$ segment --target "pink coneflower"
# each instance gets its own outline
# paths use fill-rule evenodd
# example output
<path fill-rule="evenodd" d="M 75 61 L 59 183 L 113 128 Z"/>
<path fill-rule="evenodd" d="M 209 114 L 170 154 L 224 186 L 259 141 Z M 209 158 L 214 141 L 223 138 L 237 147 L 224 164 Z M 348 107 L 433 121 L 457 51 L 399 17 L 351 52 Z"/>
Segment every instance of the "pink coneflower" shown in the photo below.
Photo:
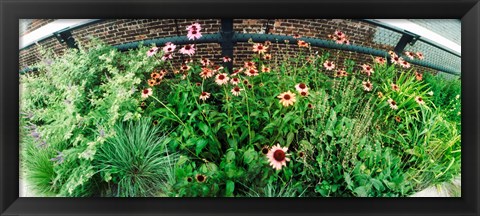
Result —
<path fill-rule="evenodd" d="M 193 63 L 193 59 L 192 58 L 188 58 L 184 60 L 184 64 Z"/>
<path fill-rule="evenodd" d="M 306 84 L 304 83 L 300 83 L 296 85 L 295 86 L 295 87 L 298 92 L 307 91 L 308 91 L 308 88 Z"/>
<path fill-rule="evenodd" d="M 269 46 L 265 46 L 264 44 L 259 43 L 255 43 L 253 46 L 253 52 L 257 52 L 259 54 L 263 54 L 267 51 L 268 47 Z"/>
<path fill-rule="evenodd" d="M 400 116 L 395 116 L 395 121 L 400 123 L 402 120 Z"/>
<path fill-rule="evenodd" d="M 223 57 L 223 62 L 231 62 L 232 60 L 230 57 L 226 56 Z"/>
<path fill-rule="evenodd" d="M 299 47 L 304 47 L 308 48 L 309 46 L 310 45 L 306 42 L 302 40 L 298 40 L 297 44 L 298 44 Z"/>
<path fill-rule="evenodd" d="M 207 177 L 205 175 L 199 174 L 195 176 L 197 177 L 196 178 L 197 182 L 202 183 L 206 181 Z"/>
<path fill-rule="evenodd" d="M 210 65 L 211 61 L 207 58 L 201 58 L 200 61 L 203 67 L 204 66 L 205 67 Z"/>
<path fill-rule="evenodd" d="M 176 50 L 176 45 L 172 44 L 174 43 L 168 42 L 167 42 L 165 46 L 163 48 L 164 53 L 170 53 L 174 52 L 175 48 Z"/>
<path fill-rule="evenodd" d="M 145 102 L 141 102 L 140 107 L 143 109 L 141 110 L 145 110 L 147 108 L 147 104 Z"/>
<path fill-rule="evenodd" d="M 325 61 L 323 65 L 324 65 L 324 67 L 328 70 L 333 70 L 335 68 L 335 64 L 333 62 L 329 61 Z"/>
<path fill-rule="evenodd" d="M 211 69 L 207 68 L 203 67 L 205 68 L 202 68 L 202 72 L 200 72 L 200 76 L 204 79 L 209 78 L 213 76 L 213 71 Z"/>
<path fill-rule="evenodd" d="M 285 107 L 287 107 L 294 104 L 296 101 L 296 99 L 295 94 L 289 91 L 281 93 L 279 96 L 276 96 L 280 99 L 280 103 Z"/>
<path fill-rule="evenodd" d="M 233 74 L 232 72 L 231 76 L 235 76 L 239 73 L 243 71 L 243 68 L 239 68 L 241 69 L 237 69 L 233 70 Z"/>
<path fill-rule="evenodd" d="M 267 67 L 264 65 L 262 65 L 261 70 L 262 72 L 269 73 L 271 71 L 269 67 Z"/>
<path fill-rule="evenodd" d="M 186 64 L 182 64 L 182 65 L 180 69 L 182 71 L 186 71 L 190 70 L 190 66 L 189 66 Z"/>
<path fill-rule="evenodd" d="M 366 81 L 364 81 L 362 82 L 364 90 L 367 91 L 372 91 L 373 87 L 372 83 L 368 80 Z"/>
<path fill-rule="evenodd" d="M 383 93 L 382 92 L 378 92 L 377 94 L 378 98 L 383 98 Z"/>
<path fill-rule="evenodd" d="M 421 81 L 423 78 L 423 74 L 419 73 L 416 71 L 415 70 L 415 74 L 416 80 Z"/>
<path fill-rule="evenodd" d="M 141 97 L 145 99 L 146 98 L 147 98 L 153 94 L 153 92 L 151 88 L 147 88 L 147 89 L 142 90 L 141 95 Z"/>
<path fill-rule="evenodd" d="M 422 59 L 423 61 L 424 57 L 423 53 L 419 52 L 417 52 L 416 55 L 421 61 Z"/>
<path fill-rule="evenodd" d="M 405 54 L 408 58 L 413 59 L 415 58 L 415 53 L 407 51 L 406 50 Z"/>
<path fill-rule="evenodd" d="M 263 148 L 262 146 L 261 152 L 263 155 L 267 155 L 269 151 L 269 150 L 268 146 L 264 146 Z"/>
<path fill-rule="evenodd" d="M 386 62 L 385 58 L 381 57 L 376 57 L 374 61 L 377 63 L 382 65 L 386 63 Z"/>
<path fill-rule="evenodd" d="M 266 54 L 262 57 L 266 60 L 271 60 L 272 57 L 271 54 Z"/>
<path fill-rule="evenodd" d="M 187 36 L 189 40 L 194 40 L 198 39 L 202 37 L 202 35 L 199 30 L 196 30 L 192 29 L 188 31 Z"/>
<path fill-rule="evenodd" d="M 394 65 L 400 64 L 402 64 L 400 63 L 404 61 L 403 60 L 400 56 L 399 58 L 396 54 L 392 56 L 391 57 L 391 63 L 396 64 Z"/>
<path fill-rule="evenodd" d="M 299 94 L 303 97 L 305 97 L 309 95 L 308 91 L 300 91 Z"/>
<path fill-rule="evenodd" d="M 245 62 L 244 65 L 245 68 L 252 69 L 250 68 L 256 69 L 256 66 L 254 62 L 252 61 L 247 61 L 249 62 Z"/>
<path fill-rule="evenodd" d="M 394 51 L 390 50 L 389 52 L 388 50 L 388 54 L 392 57 L 397 56 L 397 55 Z"/>
<path fill-rule="evenodd" d="M 425 103 L 425 102 L 420 96 L 416 96 L 415 99 L 416 102 L 420 105 L 424 105 Z"/>
<path fill-rule="evenodd" d="M 160 74 L 156 72 L 152 72 L 151 74 L 151 78 L 155 79 L 160 78 Z"/>
<path fill-rule="evenodd" d="M 226 73 L 221 73 L 223 74 L 218 74 L 216 77 L 215 81 L 218 85 L 222 85 L 227 84 L 230 78 L 228 77 Z"/>
<path fill-rule="evenodd" d="M 195 52 L 195 48 L 194 45 L 189 44 L 191 45 L 186 45 L 182 47 L 179 51 L 181 54 L 192 56 Z"/>
<path fill-rule="evenodd" d="M 342 31 L 336 30 L 334 34 L 335 34 L 336 37 L 341 38 L 345 38 L 346 36 Z"/>
<path fill-rule="evenodd" d="M 301 38 L 301 35 L 300 35 L 296 33 L 297 34 L 293 34 L 292 36 L 294 39 L 298 39 Z"/>
<path fill-rule="evenodd" d="M 403 68 L 410 68 L 411 64 L 410 66 L 410 63 L 406 62 L 408 61 L 402 60 L 401 59 L 400 64 Z"/>
<path fill-rule="evenodd" d="M 147 51 L 147 56 L 150 57 L 154 55 L 158 52 L 158 47 L 153 47 Z"/>
<path fill-rule="evenodd" d="M 397 110 L 398 108 L 397 103 L 392 99 L 390 98 L 386 101 L 388 102 L 390 107 L 392 108 L 390 109 Z"/>
<path fill-rule="evenodd" d="M 267 157 L 270 164 L 274 169 L 278 170 L 282 169 L 283 166 L 286 166 L 286 162 L 290 161 L 290 159 L 286 156 L 289 156 L 290 155 L 285 153 L 289 150 L 288 149 L 287 147 L 282 148 L 278 143 L 277 145 L 272 147 L 269 151 L 266 156 Z"/>
<path fill-rule="evenodd" d="M 345 44 L 346 42 L 346 38 L 341 38 L 337 37 L 336 39 L 335 37 L 335 43 L 340 44 Z"/>
<path fill-rule="evenodd" d="M 224 67 L 219 65 L 215 65 L 213 70 L 214 72 L 215 73 L 221 71 Z"/>
<path fill-rule="evenodd" d="M 392 90 L 395 91 L 399 91 L 400 90 L 398 86 L 399 85 L 397 85 L 394 83 L 392 83 L 391 86 Z"/>
<path fill-rule="evenodd" d="M 154 79 L 149 79 L 147 82 L 150 87 L 151 85 L 151 87 L 157 84 L 157 81 Z"/>
<path fill-rule="evenodd" d="M 166 74 L 167 74 L 167 70 L 166 69 L 162 69 L 159 73 L 159 77 L 157 78 L 162 79 L 163 79 Z"/>
<path fill-rule="evenodd" d="M 346 71 L 342 69 L 340 69 L 336 70 L 336 72 L 334 73 L 334 77 L 343 77 L 346 72 Z"/>
<path fill-rule="evenodd" d="M 172 59 L 173 57 L 171 53 L 166 53 L 162 56 L 161 60 L 162 58 L 162 61 L 165 61 L 169 59 Z"/>
<path fill-rule="evenodd" d="M 188 27 L 185 29 L 189 31 L 194 30 L 200 31 L 202 29 L 200 24 L 198 23 L 193 23 L 193 24 L 188 26 Z"/>
<path fill-rule="evenodd" d="M 234 85 L 238 85 L 240 83 L 240 79 L 236 77 L 235 77 L 231 79 L 230 78 L 230 83 Z"/>
<path fill-rule="evenodd" d="M 203 100 L 204 101 L 210 97 L 210 93 L 206 92 L 202 92 L 199 97 L 199 99 Z"/>
<path fill-rule="evenodd" d="M 370 65 L 364 64 L 362 66 L 363 71 L 368 75 L 366 76 L 371 76 L 372 73 L 374 73 L 374 70 L 373 69 Z"/>
<path fill-rule="evenodd" d="M 264 42 L 265 46 L 270 46 L 272 44 L 271 41 L 266 41 Z"/>
<path fill-rule="evenodd" d="M 238 86 L 234 86 L 236 87 L 232 88 L 231 93 L 236 96 L 239 96 L 241 91 L 244 89 L 242 89 Z"/>
<path fill-rule="evenodd" d="M 348 73 L 344 70 L 341 71 L 341 76 L 346 77 L 348 76 Z"/>
<path fill-rule="evenodd" d="M 196 82 L 196 86 L 199 87 L 202 85 L 200 82 Z"/>
<path fill-rule="evenodd" d="M 255 76 L 259 75 L 258 70 L 254 69 L 255 68 L 251 68 L 247 70 L 246 69 L 245 74 L 248 76 Z"/>

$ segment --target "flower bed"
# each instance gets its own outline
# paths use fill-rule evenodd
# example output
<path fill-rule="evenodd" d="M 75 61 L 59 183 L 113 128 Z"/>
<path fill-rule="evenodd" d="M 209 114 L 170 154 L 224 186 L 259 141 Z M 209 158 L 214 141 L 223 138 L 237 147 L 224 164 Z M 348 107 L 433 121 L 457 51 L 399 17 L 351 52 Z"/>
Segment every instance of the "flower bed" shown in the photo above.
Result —
<path fill-rule="evenodd" d="M 69 50 L 61 57 L 53 56 L 48 50 L 43 53 L 44 61 L 38 65 L 40 72 L 21 76 L 21 168 L 27 179 L 38 192 L 46 196 L 176 196 L 296 197 L 407 196 L 428 186 L 450 180 L 460 174 L 460 82 L 421 73 L 396 53 L 390 52 L 390 65 L 384 57 L 373 57 L 371 62 L 360 64 L 332 55 L 328 52 L 314 53 L 300 35 L 295 35 L 300 51 L 293 56 L 281 51 L 272 54 L 270 48 L 277 45 L 269 42 L 252 44 L 252 56 L 243 66 L 230 72 L 212 60 L 195 56 L 196 49 L 195 40 L 201 37 L 201 25 L 193 24 L 187 28 L 193 44 L 181 46 L 169 43 L 162 47 L 143 47 L 123 53 L 96 41 L 81 46 L 80 50 Z M 329 37 L 339 43 L 349 44 L 348 35 L 337 30 Z M 421 53 L 405 52 L 408 58 L 425 58 Z M 221 61 L 232 61 L 231 57 L 225 56 Z"/>

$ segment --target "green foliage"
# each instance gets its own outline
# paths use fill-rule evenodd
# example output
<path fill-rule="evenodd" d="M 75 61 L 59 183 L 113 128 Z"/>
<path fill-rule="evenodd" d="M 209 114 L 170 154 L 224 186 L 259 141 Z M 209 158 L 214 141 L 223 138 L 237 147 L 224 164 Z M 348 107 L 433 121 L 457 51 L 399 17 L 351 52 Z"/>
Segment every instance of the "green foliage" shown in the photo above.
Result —
<path fill-rule="evenodd" d="M 154 67 L 155 63 L 144 56 L 145 48 L 122 54 L 111 47 L 93 42 L 89 49 L 67 50 L 62 57 L 56 57 L 48 52 L 44 52 L 44 61 L 38 64 L 39 72 L 35 74 L 26 74 L 21 76 L 21 110 L 27 117 L 22 119 L 25 125 L 35 125 L 35 132 L 39 134 L 38 142 L 45 143 L 46 152 L 50 152 L 49 157 L 54 157 L 56 152 L 60 152 L 62 156 L 62 162 L 53 164 L 55 173 L 52 177 L 54 186 L 60 196 L 89 196 L 95 193 L 93 177 L 95 173 L 91 164 L 97 149 L 107 138 L 113 135 L 113 127 L 116 122 L 140 117 L 138 109 L 139 100 L 133 97 L 144 71 Z M 21 137 L 21 142 L 28 146 L 33 146 L 32 140 L 26 135 Z M 25 170 L 39 170 L 30 163 L 26 163 Z M 45 188 L 41 191 L 50 190 L 49 188 Z"/>
<path fill-rule="evenodd" d="M 325 52 L 318 54 L 307 48 L 301 48 L 293 57 L 280 49 L 270 61 L 262 54 L 252 54 L 252 62 L 258 72 L 252 74 L 247 67 L 235 75 L 215 64 L 199 65 L 198 60 L 180 65 L 160 60 L 161 52 L 151 57 L 146 57 L 147 47 L 122 53 L 108 46 L 94 42 L 79 49 L 67 51 L 62 57 L 54 57 L 45 52 L 46 59 L 54 59 L 40 64 L 40 73 L 21 77 L 22 90 L 21 111 L 25 114 L 20 123 L 27 129 L 21 136 L 23 163 L 27 178 L 40 192 L 60 196 L 119 196 L 232 197 L 237 196 L 260 197 L 295 197 L 299 196 L 346 197 L 390 197 L 407 196 L 429 185 L 451 180 L 460 174 L 460 116 L 451 114 L 460 110 L 460 103 L 455 97 L 460 93 L 459 82 L 439 80 L 426 74 L 424 80 L 416 79 L 414 69 L 405 70 L 396 65 L 372 63 L 374 72 L 368 75 L 353 61 L 339 51 L 335 55 Z M 290 105 L 282 104 L 285 92 L 296 96 Z M 271 166 L 272 158 L 284 158 L 278 170 Z M 231 81 L 219 85 L 218 76 L 224 72 Z M 309 89 L 305 96 L 296 88 L 302 82 Z M 337 64 L 334 70 L 327 69 L 324 64 L 327 60 Z M 211 78 L 203 78 L 200 74 L 210 71 Z M 273 154 L 277 144 L 282 149 L 279 154 Z M 209 98 L 201 99 L 202 92 L 209 92 Z M 367 90 L 364 86 L 367 81 L 374 86 Z M 236 85 L 240 90 L 238 95 L 233 93 Z M 391 106 L 389 99 L 396 101 L 396 107 Z M 238 79 L 238 84 L 230 83 L 233 78 Z M 262 72 L 262 68 L 269 68 L 271 72 Z M 437 81 L 450 84 L 437 85 Z M 396 83 L 398 90 L 391 88 Z M 153 78 L 163 72 L 160 78 Z"/>
<path fill-rule="evenodd" d="M 170 140 L 164 135 L 160 134 L 160 129 L 152 125 L 150 119 L 145 119 L 134 123 L 119 123 L 114 128 L 115 136 L 106 139 L 105 143 L 100 146 L 93 162 L 95 170 L 99 170 L 99 174 L 108 185 L 108 189 L 104 193 L 107 195 L 119 197 L 134 197 L 157 196 L 159 192 L 167 193 L 170 187 L 175 182 L 169 182 L 169 170 L 175 164 L 176 154 L 169 154 L 166 146 Z"/>

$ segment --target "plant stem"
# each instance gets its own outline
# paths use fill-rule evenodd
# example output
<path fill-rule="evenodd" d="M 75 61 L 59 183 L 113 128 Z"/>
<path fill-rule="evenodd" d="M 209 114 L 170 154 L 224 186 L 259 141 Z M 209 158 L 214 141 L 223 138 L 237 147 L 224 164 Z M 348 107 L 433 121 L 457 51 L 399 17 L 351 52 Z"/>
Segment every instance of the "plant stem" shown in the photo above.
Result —
<path fill-rule="evenodd" d="M 169 108 L 162 102 L 160 100 L 153 96 L 150 97 L 154 98 L 157 101 L 163 106 L 178 119 L 179 123 L 181 123 L 186 129 L 186 126 L 184 122 Z"/>

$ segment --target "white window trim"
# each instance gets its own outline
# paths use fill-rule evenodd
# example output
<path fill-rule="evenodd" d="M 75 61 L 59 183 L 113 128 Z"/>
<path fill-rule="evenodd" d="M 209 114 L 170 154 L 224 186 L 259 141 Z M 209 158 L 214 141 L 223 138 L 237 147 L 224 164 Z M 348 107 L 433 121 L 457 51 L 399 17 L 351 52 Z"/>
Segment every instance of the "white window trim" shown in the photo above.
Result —
<path fill-rule="evenodd" d="M 45 25 L 25 35 L 24 35 L 19 38 L 19 49 L 22 49 L 36 43 L 37 42 L 46 38 L 53 36 L 53 33 L 63 29 L 70 28 L 86 24 L 92 22 L 99 20 L 97 19 L 59 19 Z"/>
<path fill-rule="evenodd" d="M 388 24 L 389 25 L 411 32 L 436 43 L 445 47 L 453 51 L 458 53 L 460 56 L 461 52 L 461 46 L 454 42 L 440 35 L 417 24 L 405 19 L 375 19 L 376 21 Z"/>

